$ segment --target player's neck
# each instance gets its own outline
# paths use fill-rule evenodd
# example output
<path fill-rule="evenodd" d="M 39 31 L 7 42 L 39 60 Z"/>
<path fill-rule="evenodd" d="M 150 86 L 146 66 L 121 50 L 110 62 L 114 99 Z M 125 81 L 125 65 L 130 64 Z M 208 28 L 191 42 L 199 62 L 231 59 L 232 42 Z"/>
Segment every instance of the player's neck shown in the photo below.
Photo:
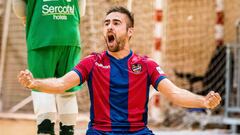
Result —
<path fill-rule="evenodd" d="M 108 51 L 108 53 L 112 56 L 117 59 L 122 59 L 129 55 L 130 51 L 130 49 L 128 48 L 124 48 L 124 49 L 117 52 L 112 52 Z"/>

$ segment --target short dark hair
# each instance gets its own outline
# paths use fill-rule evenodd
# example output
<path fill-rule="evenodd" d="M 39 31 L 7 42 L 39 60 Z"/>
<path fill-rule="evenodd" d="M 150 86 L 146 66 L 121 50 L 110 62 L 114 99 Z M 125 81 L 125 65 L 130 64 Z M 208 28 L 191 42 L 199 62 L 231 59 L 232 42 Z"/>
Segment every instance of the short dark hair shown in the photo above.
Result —
<path fill-rule="evenodd" d="M 113 7 L 107 11 L 106 15 L 108 15 L 113 12 L 118 12 L 124 14 L 128 17 L 130 24 L 129 22 L 128 27 L 134 27 L 134 17 L 133 13 L 130 12 L 127 8 L 120 6 L 115 6 L 117 7 Z"/>

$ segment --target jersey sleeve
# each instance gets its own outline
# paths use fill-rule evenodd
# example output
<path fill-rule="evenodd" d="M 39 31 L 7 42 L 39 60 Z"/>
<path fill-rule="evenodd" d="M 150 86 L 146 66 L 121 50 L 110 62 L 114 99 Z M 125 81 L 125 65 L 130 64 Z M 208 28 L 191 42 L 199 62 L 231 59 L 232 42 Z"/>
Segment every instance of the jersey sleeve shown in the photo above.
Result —
<path fill-rule="evenodd" d="M 80 83 L 79 85 L 83 84 L 88 78 L 89 74 L 91 71 L 95 61 L 95 56 L 93 55 L 89 55 L 89 56 L 81 60 L 72 70 L 76 72 L 78 75 L 80 79 Z"/>
<path fill-rule="evenodd" d="M 162 69 L 160 67 L 157 63 L 150 59 L 148 59 L 148 70 L 150 78 L 151 85 L 157 90 L 157 87 L 160 81 L 166 78 L 166 76 Z"/>

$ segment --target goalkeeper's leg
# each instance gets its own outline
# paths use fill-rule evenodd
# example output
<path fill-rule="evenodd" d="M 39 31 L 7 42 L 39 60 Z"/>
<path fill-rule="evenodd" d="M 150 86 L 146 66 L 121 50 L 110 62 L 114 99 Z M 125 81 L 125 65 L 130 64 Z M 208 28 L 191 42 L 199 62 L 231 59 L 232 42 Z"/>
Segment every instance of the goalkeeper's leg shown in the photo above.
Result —
<path fill-rule="evenodd" d="M 60 130 L 60 135 L 74 135 L 74 126 L 75 126 L 77 121 L 78 109 L 76 97 L 75 93 L 64 93 L 66 94 L 57 95 L 57 101 L 59 116 L 60 124 L 59 122 Z"/>
<path fill-rule="evenodd" d="M 56 107 L 55 96 L 54 94 L 50 94 L 39 92 L 32 91 L 32 95 L 34 111 L 37 117 L 37 134 L 40 135 L 55 135 L 54 128 L 54 127 L 56 120 Z"/>

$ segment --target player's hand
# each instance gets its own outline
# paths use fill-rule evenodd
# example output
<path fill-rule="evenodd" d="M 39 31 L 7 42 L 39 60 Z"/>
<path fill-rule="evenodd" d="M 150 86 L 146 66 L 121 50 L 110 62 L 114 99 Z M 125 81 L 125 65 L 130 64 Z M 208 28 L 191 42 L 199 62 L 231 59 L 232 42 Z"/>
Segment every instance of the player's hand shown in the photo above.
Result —
<path fill-rule="evenodd" d="M 21 85 L 25 87 L 30 89 L 34 89 L 35 85 L 34 84 L 34 79 L 32 73 L 28 70 L 23 70 L 25 71 L 20 71 L 20 72 L 18 76 L 18 80 Z"/>
<path fill-rule="evenodd" d="M 22 18 L 22 22 L 24 26 L 25 28 L 26 26 L 26 17 L 24 17 Z"/>
<path fill-rule="evenodd" d="M 221 97 L 220 97 L 219 93 L 213 92 L 215 91 L 211 91 L 205 96 L 204 103 L 205 107 L 211 109 L 212 109 L 219 105 L 221 101 Z"/>

